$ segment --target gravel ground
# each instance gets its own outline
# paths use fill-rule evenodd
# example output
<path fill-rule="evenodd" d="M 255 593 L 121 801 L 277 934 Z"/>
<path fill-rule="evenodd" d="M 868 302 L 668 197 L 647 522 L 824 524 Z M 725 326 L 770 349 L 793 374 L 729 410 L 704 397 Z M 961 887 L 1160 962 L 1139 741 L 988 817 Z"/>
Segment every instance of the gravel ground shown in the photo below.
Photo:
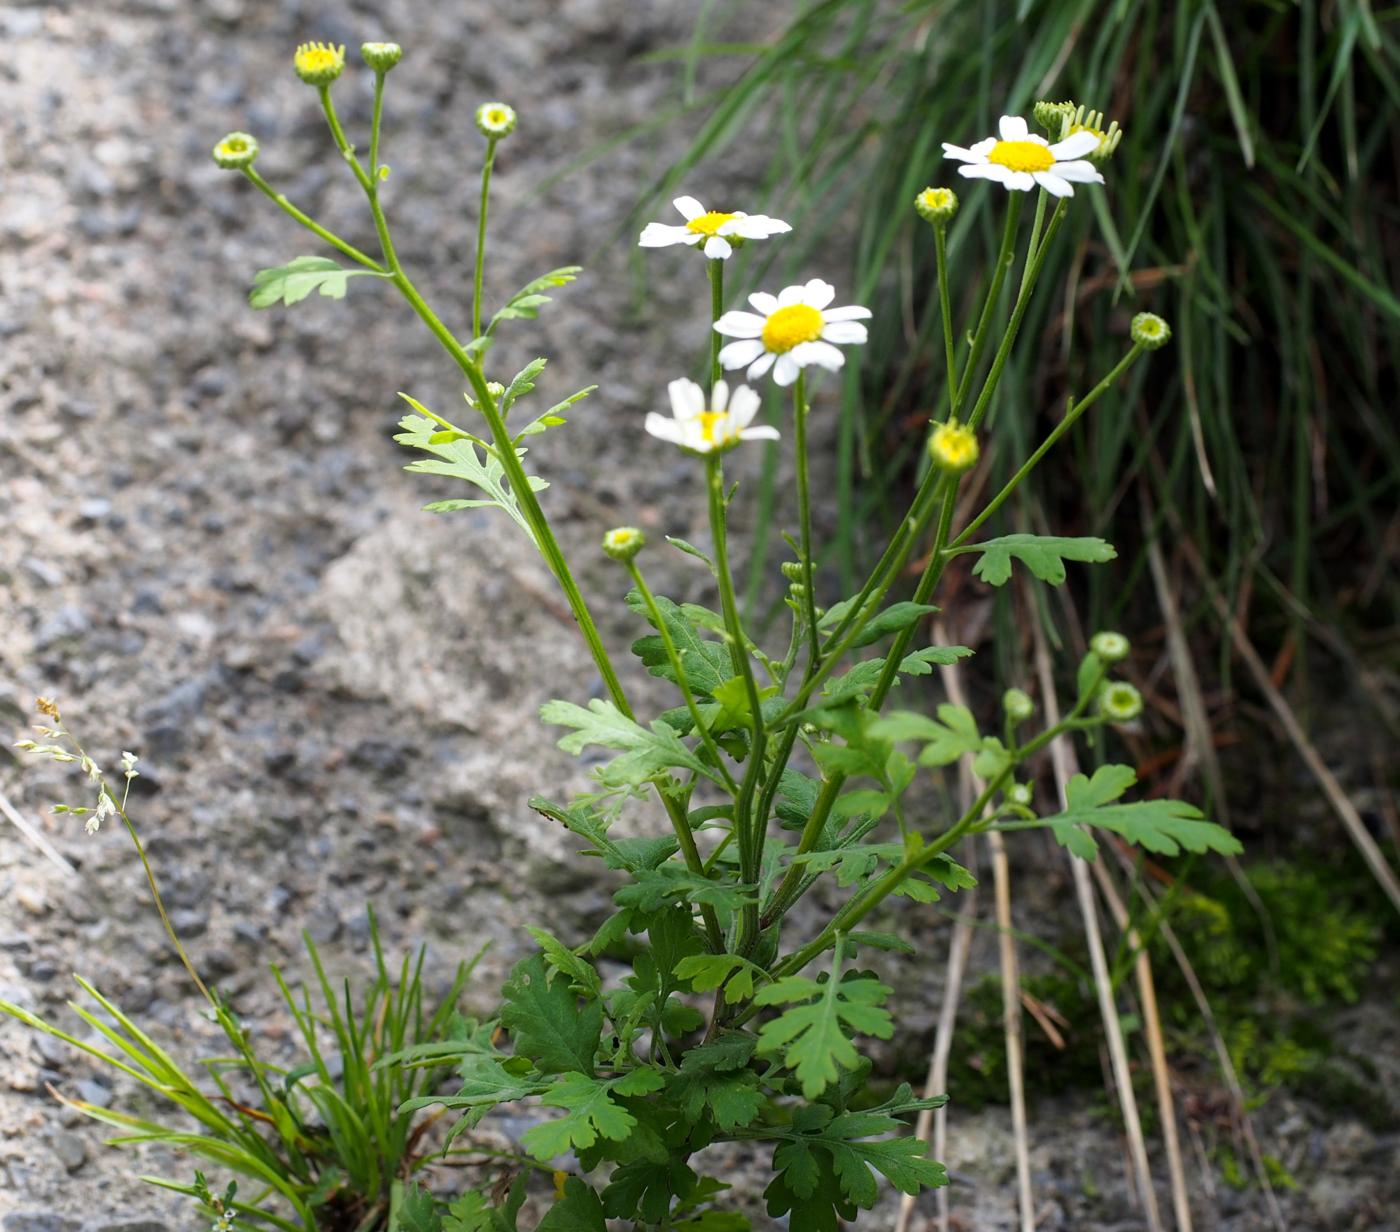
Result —
<path fill-rule="evenodd" d="M 671 69 L 638 59 L 685 36 L 694 5 L 597 0 L 319 5 L 259 0 L 118 0 L 0 10 L 4 193 L 0 208 L 0 515 L 0 718 L 19 738 L 36 694 L 52 695 L 102 764 L 133 748 L 144 758 L 133 805 L 181 934 L 269 1049 L 287 1036 L 265 964 L 303 971 L 298 933 L 308 930 L 337 972 L 366 969 L 365 901 L 374 900 L 390 948 L 427 943 L 433 981 L 485 940 L 493 943 L 467 998 L 485 1011 L 502 974 L 529 946 L 520 925 L 537 920 L 565 933 L 599 917 L 609 892 L 524 802 L 534 792 L 560 797 L 584 778 L 540 733 L 534 712 L 555 693 L 582 699 L 599 684 L 545 573 L 502 519 L 489 512 L 435 519 L 418 508 L 444 491 L 399 469 L 397 389 L 449 409 L 459 393 L 436 346 L 383 288 L 355 281 L 348 298 L 253 314 L 243 299 L 252 271 L 319 248 L 239 179 L 214 169 L 207 150 L 227 129 L 248 128 L 264 142 L 260 169 L 295 201 L 367 245 L 357 191 L 330 150 L 312 94 L 289 73 L 289 49 L 300 39 L 400 38 L 410 52 L 391 80 L 386 159 L 394 168 L 386 193 L 402 258 L 449 317 L 460 317 L 471 249 L 476 102 L 495 94 L 517 102 L 523 122 L 498 159 L 493 299 L 550 267 L 583 260 L 590 270 L 538 323 L 512 326 L 492 358 L 508 374 L 537 352 L 552 357 L 542 396 L 597 381 L 602 390 L 531 456 L 553 485 L 545 499 L 594 594 L 624 589 L 594 546 L 604 528 L 625 519 L 660 533 L 690 534 L 701 497 L 692 467 L 637 432 L 668 378 L 690 366 L 708 302 L 690 254 L 654 254 L 652 296 L 639 308 L 618 228 L 640 189 L 677 143 L 625 146 L 540 195 L 533 189 L 588 148 L 653 115 L 675 97 Z M 79 870 L 67 878 L 6 826 L 0 829 L 0 998 L 59 1014 L 77 971 L 188 1056 L 205 1037 L 186 984 L 144 902 L 141 870 L 118 829 L 91 838 L 46 810 L 57 799 L 81 804 L 76 776 L 0 759 L 0 787 Z M 139 1171 L 188 1176 L 183 1161 L 106 1150 L 97 1129 L 49 1100 L 47 1083 L 99 1103 L 131 1094 L 8 1020 L 0 1025 L 0 1219 L 6 1232 L 141 1232 L 190 1226 L 182 1207 L 136 1181 Z M 1395 1228 L 1394 1140 L 1293 1107 L 1263 1131 L 1267 1149 L 1314 1164 L 1326 1183 L 1285 1201 L 1299 1228 Z M 1044 1229 L 1130 1230 L 1144 1225 L 1124 1181 L 1119 1139 L 1097 1106 L 1037 1108 L 1034 1162 Z M 950 1153 L 961 1229 L 1012 1227 L 1007 1114 L 995 1109 L 953 1117 Z M 1200 1198 L 1201 1228 L 1261 1228 L 1255 1199 L 1221 1188 Z M 927 1048 L 938 991 L 904 971 L 912 1056 Z M 682 561 L 656 565 L 660 587 L 679 598 L 704 596 L 703 580 Z M 337 89 L 344 119 L 362 129 L 369 99 L 361 72 Z M 946 923 L 910 919 L 938 954 L 946 947 Z M 606 611 L 614 646 L 635 631 Z M 734 1159 L 738 1192 L 754 1192 L 753 1174 Z M 1069 900 L 1052 877 L 1043 891 L 1060 912 Z"/>

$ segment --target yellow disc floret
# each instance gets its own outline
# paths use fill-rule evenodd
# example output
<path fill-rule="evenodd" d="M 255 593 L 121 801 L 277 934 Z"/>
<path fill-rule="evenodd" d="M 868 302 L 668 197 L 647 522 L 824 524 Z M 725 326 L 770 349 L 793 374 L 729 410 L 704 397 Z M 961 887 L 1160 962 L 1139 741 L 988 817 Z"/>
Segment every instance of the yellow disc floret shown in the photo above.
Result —
<path fill-rule="evenodd" d="M 727 418 L 726 412 L 704 411 L 699 416 L 702 438 L 708 444 L 713 445 L 718 443 L 715 438 L 716 427 Z"/>
<path fill-rule="evenodd" d="M 320 87 L 327 86 L 339 76 L 345 67 L 345 46 L 309 41 L 298 46 L 294 59 L 294 67 L 297 74 L 305 83 Z"/>
<path fill-rule="evenodd" d="M 820 311 L 806 304 L 796 304 L 776 309 L 767 319 L 762 332 L 762 342 L 767 351 L 781 354 L 789 351 L 802 343 L 818 340 L 825 323 Z"/>
<path fill-rule="evenodd" d="M 1054 166 L 1055 157 L 1048 147 L 1037 142 L 1026 140 L 1007 141 L 999 139 L 987 156 L 988 162 L 1004 166 L 1013 171 L 1030 173 L 1047 171 Z"/>
<path fill-rule="evenodd" d="M 691 232 L 710 237 L 716 236 L 723 225 L 737 217 L 736 214 L 717 211 L 709 211 L 688 221 L 685 227 Z"/>
<path fill-rule="evenodd" d="M 935 427 L 929 439 L 928 449 L 933 464 L 940 469 L 955 474 L 968 470 L 976 463 L 980 455 L 980 449 L 975 433 L 968 427 L 958 424 L 956 420 L 950 420 Z"/>

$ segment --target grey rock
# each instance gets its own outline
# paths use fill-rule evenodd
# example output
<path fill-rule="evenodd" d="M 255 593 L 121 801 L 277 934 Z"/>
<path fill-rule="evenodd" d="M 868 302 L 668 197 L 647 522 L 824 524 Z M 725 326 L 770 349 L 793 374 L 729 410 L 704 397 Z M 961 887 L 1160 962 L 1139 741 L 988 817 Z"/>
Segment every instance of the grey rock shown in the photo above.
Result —
<path fill-rule="evenodd" d="M 65 1169 L 72 1174 L 84 1166 L 88 1159 L 88 1146 L 86 1140 L 80 1135 L 64 1131 L 60 1131 L 53 1134 L 50 1140 L 50 1145 Z"/>
<path fill-rule="evenodd" d="M 5 1216 L 3 1227 L 5 1232 L 81 1232 L 81 1225 L 77 1220 L 47 1212 L 17 1211 Z"/>
<path fill-rule="evenodd" d="M 45 650 L 59 643 L 80 638 L 89 632 L 91 623 L 86 613 L 80 608 L 74 605 L 65 605 L 41 625 L 35 636 L 35 647 L 41 650 Z"/>

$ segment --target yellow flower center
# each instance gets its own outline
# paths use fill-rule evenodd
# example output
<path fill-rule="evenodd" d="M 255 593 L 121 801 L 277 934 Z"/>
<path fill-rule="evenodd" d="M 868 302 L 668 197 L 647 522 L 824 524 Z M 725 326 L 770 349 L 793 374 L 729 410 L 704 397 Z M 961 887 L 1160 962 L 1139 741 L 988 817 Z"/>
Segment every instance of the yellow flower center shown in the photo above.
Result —
<path fill-rule="evenodd" d="M 766 350 L 775 353 L 785 353 L 802 343 L 817 340 L 824 326 L 824 320 L 820 311 L 804 303 L 779 308 L 768 317 L 762 332 L 762 341 Z"/>
<path fill-rule="evenodd" d="M 999 140 L 987 156 L 988 162 L 1000 165 L 1017 172 L 1044 172 L 1054 165 L 1055 157 L 1048 147 L 1028 140 L 1012 141 Z"/>
<path fill-rule="evenodd" d="M 493 109 L 487 113 L 487 119 L 488 123 L 498 126 L 504 124 L 507 118 L 504 112 L 498 109 Z"/>
<path fill-rule="evenodd" d="M 726 412 L 704 411 L 699 416 L 702 438 L 707 444 L 716 444 L 715 431 L 718 424 L 726 418 Z"/>
<path fill-rule="evenodd" d="M 340 62 L 340 53 L 330 46 L 313 45 L 298 50 L 296 54 L 296 67 L 304 71 L 317 72 L 335 67 Z"/>
<path fill-rule="evenodd" d="M 235 155 L 247 152 L 249 147 L 247 142 L 240 138 L 232 138 L 221 143 L 219 148 L 222 153 Z"/>
<path fill-rule="evenodd" d="M 738 216 L 736 214 L 716 211 L 709 211 L 687 222 L 686 227 L 691 232 L 711 237 L 717 235 L 721 226 Z"/>
<path fill-rule="evenodd" d="M 920 195 L 920 199 L 927 208 L 937 210 L 945 208 L 953 202 L 953 192 L 947 188 L 941 187 L 939 188 L 927 188 Z"/>

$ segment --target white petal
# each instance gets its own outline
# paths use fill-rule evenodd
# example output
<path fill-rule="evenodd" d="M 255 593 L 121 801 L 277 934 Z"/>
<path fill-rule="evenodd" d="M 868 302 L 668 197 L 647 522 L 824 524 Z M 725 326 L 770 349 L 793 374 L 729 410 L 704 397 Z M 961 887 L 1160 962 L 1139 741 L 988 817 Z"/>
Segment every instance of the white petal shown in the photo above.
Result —
<path fill-rule="evenodd" d="M 661 415 L 655 412 L 649 412 L 646 416 L 644 423 L 646 432 L 660 439 L 680 445 L 684 439 L 684 434 L 680 425 L 674 420 Z"/>
<path fill-rule="evenodd" d="M 1037 184 L 1051 194 L 1057 197 L 1073 197 L 1073 189 L 1070 183 L 1052 172 L 1035 172 L 1033 176 Z"/>
<path fill-rule="evenodd" d="M 749 295 L 748 301 L 755 310 L 766 317 L 776 311 L 779 305 L 777 297 L 767 292 L 756 292 Z"/>
<path fill-rule="evenodd" d="M 725 223 L 719 229 L 720 235 L 736 235 L 744 238 L 759 239 L 767 238 L 773 235 L 789 232 L 792 228 L 786 222 L 763 215 L 740 216 Z"/>
<path fill-rule="evenodd" d="M 1071 160 L 1081 158 L 1098 147 L 1099 139 L 1095 134 L 1086 130 L 1082 130 L 1049 147 L 1057 159 Z"/>
<path fill-rule="evenodd" d="M 970 149 L 944 142 L 942 146 L 945 158 L 950 158 L 958 161 L 969 162 L 980 162 L 985 155 L 978 155 Z"/>
<path fill-rule="evenodd" d="M 997 143 L 997 138 L 993 137 L 989 137 L 976 143 L 970 148 L 972 153 L 978 157 L 984 157 L 990 153 L 995 147 Z"/>
<path fill-rule="evenodd" d="M 831 303 L 835 295 L 835 287 L 821 279 L 812 279 L 804 286 L 804 296 L 802 302 L 813 308 L 821 310 Z"/>
<path fill-rule="evenodd" d="M 1009 169 L 1000 164 L 983 163 L 979 164 L 962 165 L 958 168 L 959 174 L 967 178 L 981 178 L 1004 184 L 1009 173 Z"/>
<path fill-rule="evenodd" d="M 762 343 L 759 339 L 741 339 L 728 344 L 719 351 L 719 361 L 725 369 L 735 369 L 751 363 L 766 352 Z"/>
<path fill-rule="evenodd" d="M 832 371 L 840 369 L 844 364 L 845 358 L 842 352 L 828 342 L 822 341 L 813 341 L 801 344 L 790 353 L 799 365 L 815 364 Z"/>
<path fill-rule="evenodd" d="M 1082 183 L 1104 183 L 1103 177 L 1094 164 L 1086 160 L 1058 162 L 1053 166 L 1053 173 L 1066 181 Z"/>
<path fill-rule="evenodd" d="M 765 425 L 741 429 L 737 434 L 740 440 L 781 440 L 778 430 L 771 426 Z"/>
<path fill-rule="evenodd" d="M 1022 171 L 1012 171 L 1004 181 L 1009 189 L 1024 191 L 1031 191 L 1035 186 L 1035 181 L 1031 173 Z"/>
<path fill-rule="evenodd" d="M 720 334 L 731 337 L 746 338 L 755 338 L 761 335 L 766 324 L 766 318 L 739 310 L 730 310 L 722 315 L 715 323 L 714 328 Z"/>
<path fill-rule="evenodd" d="M 778 356 L 774 367 L 773 376 L 776 384 L 783 387 L 793 385 L 802 367 L 797 360 L 794 353 L 798 348 Z"/>
<path fill-rule="evenodd" d="M 865 307 L 856 305 L 824 309 L 823 316 L 826 323 L 869 319 L 872 315 L 871 310 Z"/>
<path fill-rule="evenodd" d="M 648 224 L 639 236 L 639 246 L 650 248 L 658 248 L 687 242 L 692 234 L 686 227 L 674 226 L 653 222 Z"/>
<path fill-rule="evenodd" d="M 715 381 L 711 392 L 710 405 L 710 410 L 714 412 L 724 412 L 729 401 L 729 388 L 727 382 L 721 379 Z"/>
<path fill-rule="evenodd" d="M 682 196 L 673 200 L 673 205 L 688 222 L 706 213 L 705 208 L 694 197 Z"/>
<path fill-rule="evenodd" d="M 707 239 L 704 249 L 704 255 L 710 259 L 727 259 L 733 252 L 732 245 L 722 237 L 716 235 Z"/>
<path fill-rule="evenodd" d="M 705 408 L 704 394 L 700 386 L 688 378 L 680 378 L 669 382 L 668 389 L 674 416 L 677 421 L 685 421 L 699 417 Z"/>
<path fill-rule="evenodd" d="M 775 355 L 770 352 L 764 351 L 749 367 L 746 374 L 746 379 L 753 381 L 765 374 L 774 363 Z"/>
<path fill-rule="evenodd" d="M 839 321 L 828 323 L 822 331 L 821 338 L 831 343 L 844 344 L 864 344 L 867 340 L 867 330 L 864 325 L 856 321 Z"/>
<path fill-rule="evenodd" d="M 1003 141 L 1023 141 L 1027 139 L 1029 132 L 1027 123 L 1022 117 L 1005 115 L 1000 118 L 998 129 Z"/>
<path fill-rule="evenodd" d="M 747 427 L 752 421 L 760 408 L 761 400 L 757 392 L 746 385 L 740 385 L 733 392 L 729 410 L 729 417 L 734 427 L 741 430 Z"/>
<path fill-rule="evenodd" d="M 784 288 L 778 295 L 778 302 L 780 307 L 791 306 L 802 302 L 806 289 L 804 285 L 793 285 Z"/>

